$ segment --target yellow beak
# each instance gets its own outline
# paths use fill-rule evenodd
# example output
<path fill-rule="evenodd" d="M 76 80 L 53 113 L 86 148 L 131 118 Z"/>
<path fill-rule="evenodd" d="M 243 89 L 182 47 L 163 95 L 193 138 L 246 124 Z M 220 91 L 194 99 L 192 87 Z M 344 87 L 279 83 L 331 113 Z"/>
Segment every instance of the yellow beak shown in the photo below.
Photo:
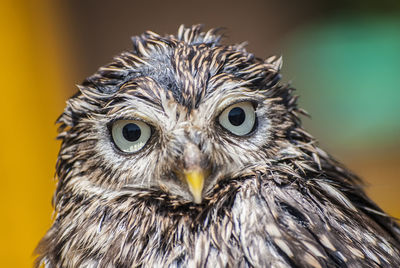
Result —
<path fill-rule="evenodd" d="M 184 171 L 184 176 L 185 174 L 186 181 L 189 187 L 189 189 L 193 197 L 193 201 L 199 205 L 202 201 L 202 193 L 204 185 L 205 175 L 203 170 L 202 169 L 194 170 Z"/>

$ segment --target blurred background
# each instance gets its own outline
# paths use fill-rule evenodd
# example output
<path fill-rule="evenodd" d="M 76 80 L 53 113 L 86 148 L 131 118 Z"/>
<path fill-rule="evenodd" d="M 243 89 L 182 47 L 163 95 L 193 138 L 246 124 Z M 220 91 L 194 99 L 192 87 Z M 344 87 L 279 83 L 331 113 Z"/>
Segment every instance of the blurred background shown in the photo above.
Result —
<path fill-rule="evenodd" d="M 55 120 L 63 110 L 66 99 L 76 91 L 76 85 L 122 51 L 130 48 L 130 37 L 149 30 L 162 34 L 176 33 L 178 26 L 203 23 L 207 29 L 221 26 L 226 27 L 226 43 L 249 41 L 248 50 L 260 57 L 276 54 L 284 56 L 283 80 L 294 84 L 300 97 L 300 105 L 312 115 L 312 120 L 304 118 L 305 127 L 318 138 L 322 146 L 367 182 L 369 195 L 385 210 L 395 217 L 400 216 L 400 1 L 344 0 L 321 1 L 317 0 L 296 1 L 292 0 L 217 1 L 213 0 L 149 2 L 145 1 L 70 0 L 66 1 L 42 0 L 2 0 L 0 4 L 1 35 L 0 39 L 1 79 L 0 117 L 0 161 L 1 173 L 0 198 L 1 220 L 0 267 L 28 267 L 32 265 L 34 248 L 51 224 L 52 218 L 51 198 L 56 183 L 53 178 L 59 143 L 55 140 L 56 132 Z"/>

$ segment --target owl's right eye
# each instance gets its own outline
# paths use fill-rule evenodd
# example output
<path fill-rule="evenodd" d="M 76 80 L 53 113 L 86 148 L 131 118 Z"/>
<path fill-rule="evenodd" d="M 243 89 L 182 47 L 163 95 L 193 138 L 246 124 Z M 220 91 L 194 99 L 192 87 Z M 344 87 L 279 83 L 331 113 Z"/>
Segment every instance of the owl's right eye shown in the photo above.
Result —
<path fill-rule="evenodd" d="M 151 129 L 149 125 L 141 121 L 133 120 L 118 120 L 113 123 L 111 131 L 113 140 L 116 146 L 122 151 L 128 153 L 133 153 L 137 152 L 145 146 L 151 135 Z"/>

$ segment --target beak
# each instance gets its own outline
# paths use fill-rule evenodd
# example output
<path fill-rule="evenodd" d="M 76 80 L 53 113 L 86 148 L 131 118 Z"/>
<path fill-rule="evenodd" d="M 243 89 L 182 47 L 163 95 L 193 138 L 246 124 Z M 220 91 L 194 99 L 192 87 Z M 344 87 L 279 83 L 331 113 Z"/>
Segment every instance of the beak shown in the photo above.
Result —
<path fill-rule="evenodd" d="M 202 201 L 202 193 L 204 185 L 205 175 L 203 170 L 199 168 L 199 169 L 184 171 L 184 175 L 190 191 L 193 197 L 193 201 L 199 205 Z"/>
<path fill-rule="evenodd" d="M 193 199 L 193 203 L 200 204 L 202 201 L 202 195 L 205 182 L 206 178 L 210 175 L 210 171 L 207 166 L 207 161 L 205 155 L 200 151 L 199 147 L 189 141 L 185 146 L 183 153 L 183 170 L 182 179 L 187 183 L 188 187 Z"/>

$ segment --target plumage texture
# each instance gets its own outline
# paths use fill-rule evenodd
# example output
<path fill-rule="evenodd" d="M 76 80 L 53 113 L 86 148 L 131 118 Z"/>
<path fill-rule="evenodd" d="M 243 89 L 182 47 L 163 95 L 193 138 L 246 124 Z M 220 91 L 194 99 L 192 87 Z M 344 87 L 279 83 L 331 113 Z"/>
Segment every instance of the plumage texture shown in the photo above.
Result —
<path fill-rule="evenodd" d="M 62 144 L 57 164 L 58 183 L 54 199 L 56 215 L 54 223 L 37 248 L 37 264 L 43 263 L 48 267 L 158 267 L 162 266 L 217 267 L 400 267 L 400 230 L 396 223 L 365 195 L 361 181 L 317 146 L 314 138 L 303 129 L 299 117 L 304 112 L 298 108 L 290 86 L 279 83 L 281 58 L 273 57 L 263 60 L 246 51 L 243 45 L 222 45 L 217 30 L 203 31 L 198 25 L 187 28 L 181 26 L 176 36 L 160 36 L 151 32 L 133 38 L 133 49 L 116 56 L 113 62 L 100 69 L 79 87 L 79 92 L 68 101 L 66 109 L 59 119 Z M 151 137 L 141 150 L 132 154 L 123 153 L 116 148 L 110 133 L 110 123 L 121 118 L 140 118 L 152 127 Z M 187 185 L 177 178 L 175 170 L 182 169 L 183 157 L 188 144 L 195 144 L 207 164 L 210 174 L 205 181 L 201 205 L 194 203 Z M 239 137 L 223 129 L 217 119 L 225 107 L 240 101 L 254 102 L 257 119 L 255 128 L 250 134 Z"/>

